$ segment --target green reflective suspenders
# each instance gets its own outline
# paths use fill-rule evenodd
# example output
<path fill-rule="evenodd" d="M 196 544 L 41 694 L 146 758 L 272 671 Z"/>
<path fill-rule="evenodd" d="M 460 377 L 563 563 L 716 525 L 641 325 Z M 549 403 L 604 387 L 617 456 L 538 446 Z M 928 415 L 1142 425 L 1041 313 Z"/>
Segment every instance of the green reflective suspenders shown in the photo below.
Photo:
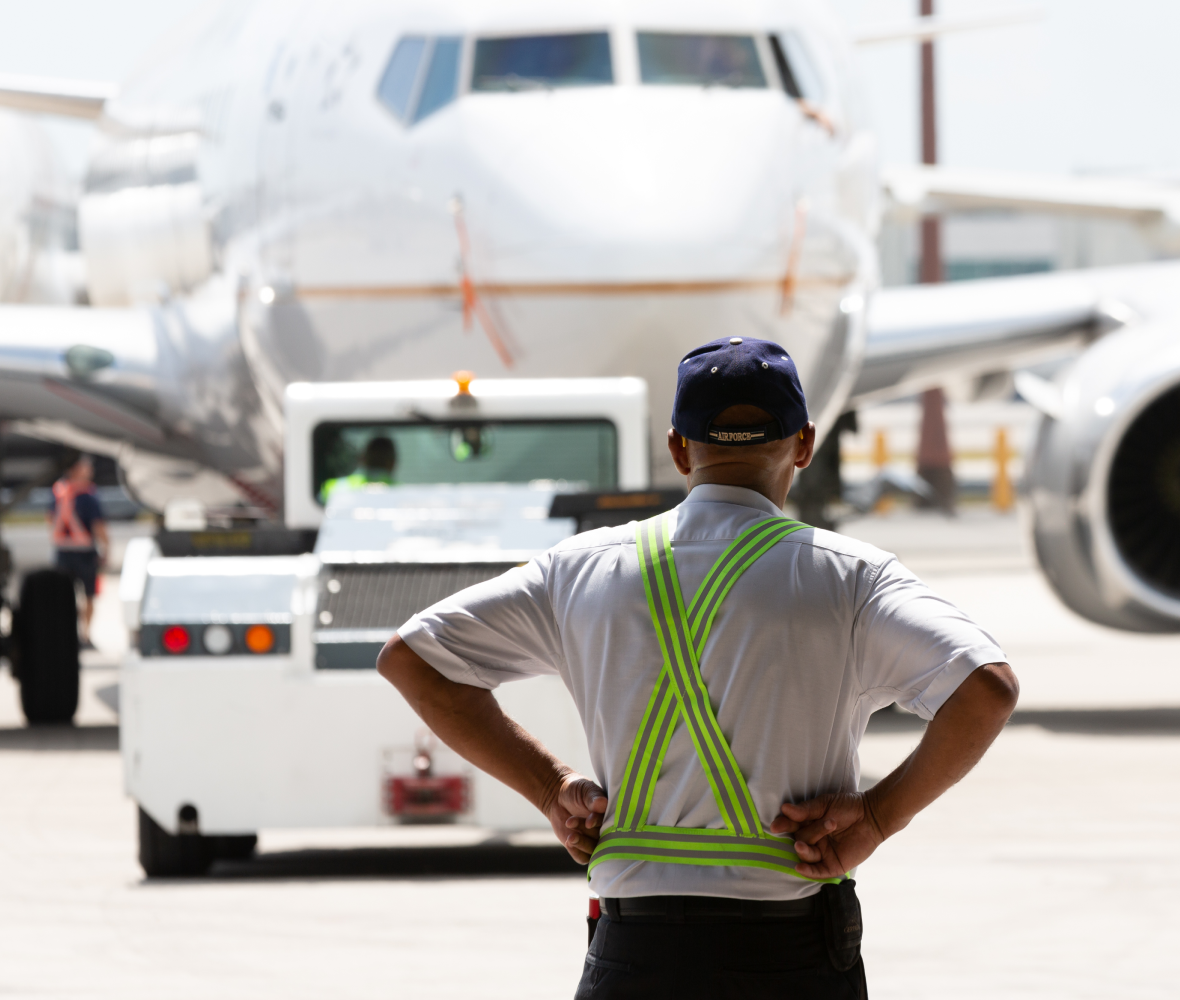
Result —
<path fill-rule="evenodd" d="M 746 866 L 772 869 L 806 879 L 794 870 L 798 859 L 791 842 L 764 832 L 746 782 L 718 724 L 699 669 L 699 660 L 720 604 L 741 574 L 784 537 L 808 526 L 786 518 L 765 519 L 741 533 L 712 566 L 686 609 L 675 568 L 667 519 L 662 515 L 636 525 L 636 545 L 650 612 L 663 655 L 663 667 L 643 716 L 615 803 L 615 824 L 603 830 L 588 869 L 605 860 L 635 860 L 708 866 Z M 647 825 L 653 793 L 674 728 L 683 721 L 707 776 L 725 828 L 703 829 Z M 840 882 L 837 878 L 817 881 Z"/>

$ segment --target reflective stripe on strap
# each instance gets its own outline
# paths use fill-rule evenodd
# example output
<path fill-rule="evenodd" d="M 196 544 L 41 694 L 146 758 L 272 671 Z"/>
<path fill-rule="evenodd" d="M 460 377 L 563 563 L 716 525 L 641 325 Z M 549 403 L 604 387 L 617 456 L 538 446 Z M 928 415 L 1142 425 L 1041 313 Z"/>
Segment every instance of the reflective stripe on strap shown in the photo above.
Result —
<path fill-rule="evenodd" d="M 672 690 L 669 672 L 665 670 L 661 674 L 645 711 L 620 790 L 619 829 L 632 830 L 644 824 L 649 813 L 655 782 L 679 714 L 679 705 Z M 692 621 L 691 631 L 698 663 L 718 607 L 735 581 L 757 558 L 785 536 L 807 526 L 797 521 L 777 518 L 755 524 L 738 535 L 709 570 L 689 605 L 687 615 Z M 645 559 L 640 566 L 646 575 L 647 564 Z M 645 584 L 651 601 L 650 589 L 645 574 Z"/>
<path fill-rule="evenodd" d="M 729 832 L 755 837 L 762 831 L 745 781 L 716 720 L 711 702 L 702 679 L 673 560 L 667 518 L 660 517 L 640 526 L 637 536 L 648 582 L 649 607 L 664 655 L 665 665 L 696 751 L 712 788 L 723 821 Z"/>
<path fill-rule="evenodd" d="M 668 520 L 662 515 L 636 526 L 636 544 L 646 596 L 665 663 L 647 705 L 623 776 L 614 826 L 603 831 L 590 863 L 590 869 L 603 860 L 637 860 L 700 865 L 731 865 L 770 868 L 805 878 L 793 870 L 798 860 L 791 843 L 764 833 L 745 779 L 718 724 L 700 672 L 699 661 L 718 608 L 740 575 L 780 540 L 807 525 L 783 517 L 762 521 L 740 533 L 712 566 L 687 608 L 683 603 L 670 540 Z M 653 793 L 675 724 L 683 717 L 714 795 L 725 829 L 655 828 L 646 824 Z"/>
<path fill-rule="evenodd" d="M 618 828 L 628 830 L 635 829 L 646 821 L 656 780 L 674 728 L 679 717 L 680 709 L 666 668 L 661 673 L 648 704 L 625 771 L 620 791 Z"/>
<path fill-rule="evenodd" d="M 611 831 L 602 835 L 590 864 L 591 868 L 605 860 L 628 860 L 709 866 L 759 867 L 779 871 L 803 879 L 795 870 L 798 860 L 791 841 L 766 836 L 748 837 L 730 835 L 721 830 L 655 827 L 648 827 L 635 831 Z M 840 878 L 833 878 L 813 881 L 840 882 Z"/>
<path fill-rule="evenodd" d="M 88 489 L 76 490 L 71 482 L 59 479 L 51 488 L 56 504 L 52 527 L 52 540 L 54 547 L 65 550 L 91 550 L 94 545 L 93 537 L 78 517 L 76 511 L 76 497 L 82 493 L 88 493 Z"/>
<path fill-rule="evenodd" d="M 769 521 L 760 522 L 742 532 L 727 548 L 706 575 L 688 608 L 698 661 L 703 652 L 714 618 L 722 602 L 736 581 L 757 559 L 785 537 L 808 526 L 803 523 L 786 519 L 775 518 Z"/>

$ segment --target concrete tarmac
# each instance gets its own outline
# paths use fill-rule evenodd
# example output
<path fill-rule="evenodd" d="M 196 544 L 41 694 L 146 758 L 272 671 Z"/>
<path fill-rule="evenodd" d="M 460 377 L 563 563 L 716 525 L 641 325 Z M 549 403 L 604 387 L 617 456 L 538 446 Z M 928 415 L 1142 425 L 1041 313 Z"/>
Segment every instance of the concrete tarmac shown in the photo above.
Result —
<path fill-rule="evenodd" d="M 209 879 L 145 880 L 135 861 L 135 806 L 123 797 L 115 715 L 108 705 L 121 643 L 112 577 L 100 601 L 96 654 L 87 654 L 82 711 L 73 730 L 21 729 L 15 686 L 5 672 L 0 681 L 0 996 L 18 998 L 551 998 L 572 996 L 584 953 L 587 885 L 577 873 L 565 874 L 535 836 L 510 853 L 503 845 L 480 846 L 478 830 L 263 831 L 255 861 L 217 866 Z M 1180 638 L 1125 635 L 1085 624 L 1060 607 L 1031 564 L 1018 519 L 969 510 L 954 520 L 902 512 L 846 525 L 848 532 L 895 551 L 931 585 L 978 617 L 1005 646 L 1025 692 L 1017 716 L 975 772 L 880 849 L 856 876 L 866 916 L 865 959 L 874 998 L 1172 998 L 1180 981 L 1180 858 Z M 880 714 L 862 745 L 863 772 L 870 778 L 886 774 L 921 737 L 918 719 L 898 713 Z"/>

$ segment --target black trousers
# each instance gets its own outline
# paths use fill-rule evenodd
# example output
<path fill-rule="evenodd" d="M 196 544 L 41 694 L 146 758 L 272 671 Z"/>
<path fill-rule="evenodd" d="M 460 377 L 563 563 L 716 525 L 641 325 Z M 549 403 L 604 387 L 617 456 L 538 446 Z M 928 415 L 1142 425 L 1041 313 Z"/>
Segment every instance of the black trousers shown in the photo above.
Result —
<path fill-rule="evenodd" d="M 837 972 L 828 957 L 820 921 L 813 917 L 758 921 L 709 921 L 676 923 L 623 920 L 614 923 L 604 912 L 588 952 L 575 1000 L 758 1000 L 868 1000 L 862 959 L 848 972 Z"/>
<path fill-rule="evenodd" d="M 55 561 L 56 567 L 67 573 L 75 579 L 81 582 L 88 597 L 92 598 L 96 595 L 99 564 L 98 552 L 94 549 L 88 550 L 60 550 L 56 551 Z"/>

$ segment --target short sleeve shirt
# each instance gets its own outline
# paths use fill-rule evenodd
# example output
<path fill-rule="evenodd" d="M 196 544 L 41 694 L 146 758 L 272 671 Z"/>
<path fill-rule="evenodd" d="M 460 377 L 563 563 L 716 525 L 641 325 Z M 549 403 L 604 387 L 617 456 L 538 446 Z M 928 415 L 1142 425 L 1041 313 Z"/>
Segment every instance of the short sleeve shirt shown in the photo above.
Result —
<path fill-rule="evenodd" d="M 86 531 L 93 536 L 93 527 L 95 522 L 104 520 L 101 504 L 94 492 L 88 491 L 75 495 L 74 504 L 75 515 Z M 49 510 L 51 517 L 56 513 L 57 505 L 56 498 L 51 498 Z"/>
<path fill-rule="evenodd" d="M 891 554 L 834 532 L 808 528 L 787 535 L 743 574 L 719 608 L 699 664 L 719 724 L 742 770 L 765 828 L 785 801 L 799 802 L 821 793 L 856 790 L 859 778 L 858 746 L 873 711 L 895 702 L 929 720 L 974 668 L 1007 659 L 994 639 L 960 610 L 931 591 Z M 584 726 L 596 779 L 611 797 L 617 793 L 644 710 L 664 663 L 646 601 L 632 524 L 576 535 L 523 566 L 449 597 L 409 620 L 398 632 L 411 648 L 451 681 L 492 689 L 504 682 L 557 673 L 570 691 Z M 638 861 L 604 861 L 591 872 L 591 888 L 603 897 L 691 894 L 761 899 L 793 899 L 819 890 L 816 884 L 785 873 L 756 868 L 710 867 Z M 670 514 L 673 552 L 683 594 L 692 594 L 730 541 L 760 520 L 784 515 L 756 491 L 703 484 Z M 720 813 L 684 725 L 674 731 L 653 797 L 649 823 L 662 826 L 721 827 Z"/>

